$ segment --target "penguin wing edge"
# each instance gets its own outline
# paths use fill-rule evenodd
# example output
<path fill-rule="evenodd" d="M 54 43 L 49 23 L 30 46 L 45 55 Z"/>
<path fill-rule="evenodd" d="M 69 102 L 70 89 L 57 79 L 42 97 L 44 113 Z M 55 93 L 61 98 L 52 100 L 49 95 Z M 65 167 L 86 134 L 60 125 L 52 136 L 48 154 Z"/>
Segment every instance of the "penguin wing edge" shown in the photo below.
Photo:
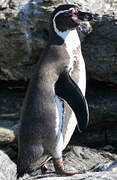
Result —
<path fill-rule="evenodd" d="M 66 101 L 72 109 L 74 111 L 77 121 L 78 130 L 81 132 L 87 127 L 89 120 L 89 113 L 88 106 L 87 102 L 80 89 L 77 85 L 72 79 L 67 71 L 63 71 L 60 75 L 58 81 L 56 83 L 55 87 L 55 91 L 58 96 Z"/>

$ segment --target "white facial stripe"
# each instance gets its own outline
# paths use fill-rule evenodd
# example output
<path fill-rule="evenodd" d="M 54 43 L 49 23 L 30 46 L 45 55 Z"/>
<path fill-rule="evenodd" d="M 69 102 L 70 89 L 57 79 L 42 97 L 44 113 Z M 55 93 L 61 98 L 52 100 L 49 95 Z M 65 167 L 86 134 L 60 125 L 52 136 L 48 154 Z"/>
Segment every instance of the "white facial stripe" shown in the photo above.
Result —
<path fill-rule="evenodd" d="M 57 16 L 65 12 L 68 12 L 74 9 L 75 8 L 69 8 L 71 9 L 59 11 L 54 17 L 53 20 L 54 21 Z"/>
<path fill-rule="evenodd" d="M 70 30 L 67 30 L 63 32 L 59 31 L 57 27 L 56 28 L 55 18 L 59 15 L 65 12 L 68 12 L 74 9 L 75 8 L 71 8 L 67 10 L 60 11 L 54 16 L 53 21 L 53 25 L 54 29 L 58 36 L 59 36 L 64 40 L 65 40 L 67 35 L 68 35 L 69 31 Z"/>

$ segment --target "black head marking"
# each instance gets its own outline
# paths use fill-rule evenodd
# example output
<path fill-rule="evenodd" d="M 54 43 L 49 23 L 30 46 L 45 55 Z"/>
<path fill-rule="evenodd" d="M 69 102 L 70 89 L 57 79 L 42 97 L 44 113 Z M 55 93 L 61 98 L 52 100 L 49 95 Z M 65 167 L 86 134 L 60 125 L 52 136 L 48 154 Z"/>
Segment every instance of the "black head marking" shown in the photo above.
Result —
<path fill-rule="evenodd" d="M 66 5 L 61 5 L 56 8 L 53 12 L 52 17 L 54 17 L 57 13 L 61 11 L 68 10 L 71 8 L 76 8 L 74 7 L 79 8 L 77 6 L 70 4 L 64 4 Z"/>
<path fill-rule="evenodd" d="M 56 28 L 60 31 L 62 32 L 68 30 L 76 28 L 80 23 L 80 22 L 85 21 L 90 21 L 93 17 L 91 13 L 87 13 L 79 11 L 79 7 L 75 5 L 72 5 L 68 4 L 66 5 L 62 5 L 55 9 L 55 11 L 54 11 L 52 16 L 54 29 Z"/>
<path fill-rule="evenodd" d="M 55 9 L 55 11 L 53 13 L 53 23 L 55 23 L 58 30 L 62 32 L 67 30 L 70 29 L 76 28 L 78 24 L 75 23 L 72 18 L 72 12 L 75 8 L 77 12 L 78 7 L 74 5 L 69 5 L 69 4 L 67 5 L 62 5 Z"/>

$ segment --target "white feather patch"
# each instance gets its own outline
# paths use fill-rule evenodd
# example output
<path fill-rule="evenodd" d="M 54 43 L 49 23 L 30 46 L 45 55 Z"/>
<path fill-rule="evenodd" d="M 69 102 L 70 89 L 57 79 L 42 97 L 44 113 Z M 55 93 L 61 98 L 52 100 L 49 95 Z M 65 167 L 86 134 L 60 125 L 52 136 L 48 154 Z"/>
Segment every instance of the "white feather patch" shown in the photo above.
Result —
<path fill-rule="evenodd" d="M 77 124 L 76 116 L 75 115 L 73 111 L 72 112 L 70 118 L 69 116 L 69 121 L 67 127 L 66 126 L 67 130 L 64 138 L 63 147 L 63 151 L 67 145 L 68 144 L 73 133 Z"/>
<path fill-rule="evenodd" d="M 59 125 L 61 127 L 63 119 L 63 114 L 64 116 L 63 112 L 64 113 L 63 103 L 55 94 L 54 99 L 55 97 L 56 107 L 56 115 L 58 127 Z"/>
<path fill-rule="evenodd" d="M 53 151 L 53 154 L 54 158 L 60 158 L 62 156 L 63 142 L 62 130 L 63 122 L 64 111 L 63 102 L 55 95 L 54 97 L 56 105 L 56 123 L 55 121 L 56 125 L 56 129 L 55 127 L 56 135 L 56 146 Z"/>

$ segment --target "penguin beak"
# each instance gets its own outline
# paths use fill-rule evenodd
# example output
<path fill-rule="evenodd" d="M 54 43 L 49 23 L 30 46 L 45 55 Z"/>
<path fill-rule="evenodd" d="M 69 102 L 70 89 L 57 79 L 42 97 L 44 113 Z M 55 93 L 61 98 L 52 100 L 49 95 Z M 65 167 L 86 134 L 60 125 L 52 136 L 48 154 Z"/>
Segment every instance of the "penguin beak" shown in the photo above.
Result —
<path fill-rule="evenodd" d="M 97 14 L 94 14 L 85 12 L 77 11 L 79 12 L 75 13 L 74 14 L 72 17 L 73 20 L 78 23 L 88 21 L 95 21 L 95 20 L 97 16 Z"/>

